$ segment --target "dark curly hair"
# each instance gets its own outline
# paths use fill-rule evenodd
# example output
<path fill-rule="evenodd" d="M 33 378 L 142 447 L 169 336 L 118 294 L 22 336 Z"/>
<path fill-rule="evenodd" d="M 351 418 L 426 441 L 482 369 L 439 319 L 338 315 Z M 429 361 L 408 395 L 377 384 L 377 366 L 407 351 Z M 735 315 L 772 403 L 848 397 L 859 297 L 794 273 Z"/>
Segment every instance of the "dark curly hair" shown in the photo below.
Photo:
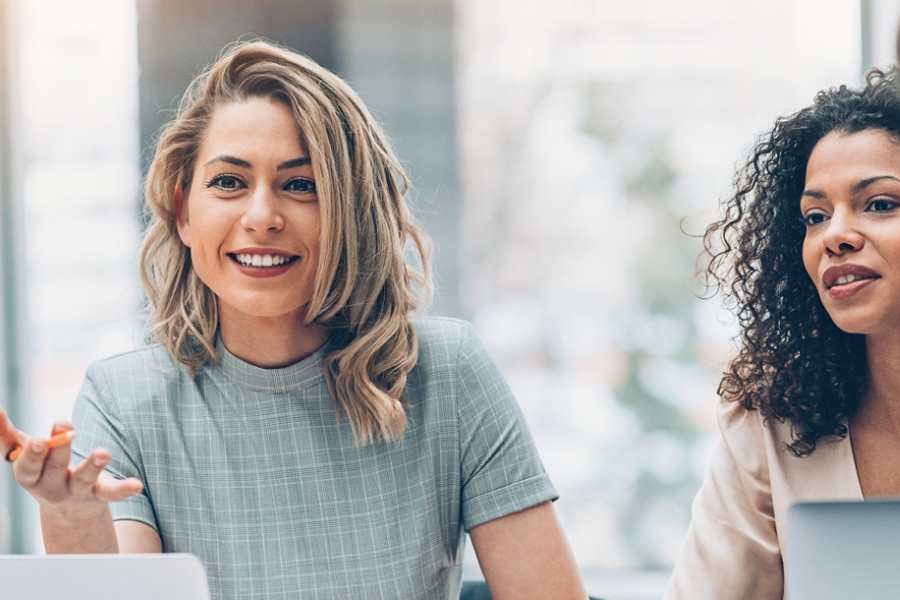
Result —
<path fill-rule="evenodd" d="M 766 420 L 791 421 L 793 441 L 787 448 L 798 457 L 810 454 L 820 439 L 846 437 L 848 420 L 855 415 L 867 386 L 867 364 L 864 336 L 841 331 L 828 315 L 802 261 L 802 247 L 806 227 L 800 217 L 799 202 L 804 189 L 808 159 L 817 143 L 830 132 L 845 135 L 866 130 L 882 130 L 900 142 L 900 93 L 894 72 L 871 70 L 863 88 L 858 90 L 842 86 L 817 93 L 814 104 L 778 121 L 770 132 L 761 137 L 745 166 L 736 174 L 733 196 L 723 201 L 724 217 L 708 226 L 704 236 L 707 284 L 724 291 L 729 307 L 734 311 L 741 326 L 741 348 L 724 373 L 718 392 L 722 397 L 761 411 Z"/>

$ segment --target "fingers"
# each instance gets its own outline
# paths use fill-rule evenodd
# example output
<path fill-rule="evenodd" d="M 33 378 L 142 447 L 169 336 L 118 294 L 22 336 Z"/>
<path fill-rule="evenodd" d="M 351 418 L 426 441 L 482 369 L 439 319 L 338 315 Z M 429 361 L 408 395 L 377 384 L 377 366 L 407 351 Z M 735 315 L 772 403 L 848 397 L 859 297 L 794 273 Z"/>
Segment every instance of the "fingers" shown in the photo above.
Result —
<path fill-rule="evenodd" d="M 0 408 L 0 450 L 8 462 L 13 462 L 24 449 L 23 447 L 28 438 L 11 425 L 4 411 Z M 48 448 L 52 449 L 61 446 L 67 446 L 74 437 L 73 426 L 67 421 L 58 421 L 52 428 L 50 440 L 45 440 Z M 56 453 L 57 462 L 68 461 L 67 453 L 71 450 L 67 449 Z"/>
<path fill-rule="evenodd" d="M 40 437 L 29 438 L 23 445 L 22 452 L 13 464 L 13 468 L 15 479 L 20 486 L 27 490 L 33 488 L 41 478 L 44 466 L 44 462 L 49 450 L 44 439 Z"/>
<path fill-rule="evenodd" d="M 79 518 L 92 515 L 98 510 L 106 510 L 107 502 L 124 500 L 143 490 L 143 483 L 135 478 L 119 480 L 103 470 L 111 461 L 111 452 L 102 448 L 96 448 L 88 456 L 86 460 L 76 467 L 70 466 L 71 450 L 68 443 L 52 449 L 46 440 L 36 437 L 28 439 L 23 447 L 23 451 L 13 464 L 16 480 L 20 486 L 30 493 L 43 505 L 54 506 L 71 516 Z M 63 428 L 56 436 L 65 435 L 65 425 L 54 427 L 54 433 Z M 70 437 L 75 434 L 69 432 Z"/>
<path fill-rule="evenodd" d="M 41 437 L 26 438 L 19 450 L 13 465 L 14 477 L 19 485 L 40 500 L 54 502 L 65 498 L 67 494 L 69 466 L 71 451 L 70 442 L 75 433 L 65 430 L 65 425 L 61 424 L 63 430 L 57 436 L 47 440 Z M 53 429 L 57 432 L 57 425 Z"/>
<path fill-rule="evenodd" d="M 143 483 L 135 478 L 119 480 L 103 470 L 111 460 L 111 452 L 102 448 L 94 449 L 83 463 L 75 467 L 71 466 L 71 441 L 74 437 L 74 427 L 69 421 L 58 421 L 53 426 L 50 440 L 39 437 L 30 438 L 15 429 L 9 421 L 5 412 L 0 408 L 0 449 L 5 454 L 12 448 L 17 447 L 21 450 L 13 463 L 13 471 L 17 483 L 36 498 L 43 505 L 55 505 L 68 514 L 85 515 L 94 512 L 98 507 L 104 510 L 107 502 L 124 500 L 143 490 Z"/>
<path fill-rule="evenodd" d="M 143 490 L 143 485 L 140 480 L 132 477 L 121 481 L 103 470 L 109 462 L 111 455 L 106 449 L 98 448 L 93 451 L 83 463 L 74 469 L 71 480 L 73 494 L 94 494 L 100 499 L 108 501 L 120 501 L 126 499 Z"/>
<path fill-rule="evenodd" d="M 84 462 L 74 468 L 70 477 L 72 494 L 85 495 L 93 494 L 95 485 L 100 474 L 109 462 L 111 458 L 109 451 L 103 448 L 95 448 L 88 456 Z"/>
<path fill-rule="evenodd" d="M 7 415 L 4 410 L 0 407 L 0 436 L 6 435 L 8 430 L 13 427 Z"/>
<path fill-rule="evenodd" d="M 68 477 L 71 458 L 71 440 L 65 440 L 55 447 L 52 446 L 55 440 L 52 439 L 47 441 L 47 445 L 50 449 L 46 458 L 44 465 L 42 477 L 50 481 L 54 481 L 65 482 Z M 67 431 L 57 431 L 57 426 L 54 425 L 53 434 L 65 433 Z M 75 434 L 71 433 L 68 435 L 72 436 Z"/>
<path fill-rule="evenodd" d="M 104 472 L 99 475 L 95 490 L 97 496 L 107 501 L 116 502 L 124 500 L 142 491 L 143 489 L 143 484 L 139 479 L 132 477 L 121 480 L 117 479 L 108 473 Z"/>
<path fill-rule="evenodd" d="M 73 431 L 74 427 L 71 422 L 63 420 L 55 422 L 52 428 L 51 435 L 52 436 L 68 431 Z"/>
<path fill-rule="evenodd" d="M 5 457 L 9 451 L 16 447 L 21 445 L 24 440 L 24 436 L 15 428 L 8 418 L 7 414 L 0 408 L 0 453 Z"/>

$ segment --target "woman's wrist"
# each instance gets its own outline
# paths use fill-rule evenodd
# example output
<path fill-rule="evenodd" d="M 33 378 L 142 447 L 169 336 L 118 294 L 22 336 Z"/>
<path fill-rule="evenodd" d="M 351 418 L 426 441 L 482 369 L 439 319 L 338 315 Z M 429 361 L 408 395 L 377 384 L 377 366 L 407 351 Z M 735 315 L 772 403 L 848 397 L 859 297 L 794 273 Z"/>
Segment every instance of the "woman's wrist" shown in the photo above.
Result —
<path fill-rule="evenodd" d="M 72 511 L 59 506 L 42 504 L 40 508 L 41 525 L 45 549 L 48 554 L 72 554 L 119 553 L 118 542 L 112 516 L 108 504 L 103 507 L 101 511 L 93 515 L 87 514 L 81 510 Z"/>

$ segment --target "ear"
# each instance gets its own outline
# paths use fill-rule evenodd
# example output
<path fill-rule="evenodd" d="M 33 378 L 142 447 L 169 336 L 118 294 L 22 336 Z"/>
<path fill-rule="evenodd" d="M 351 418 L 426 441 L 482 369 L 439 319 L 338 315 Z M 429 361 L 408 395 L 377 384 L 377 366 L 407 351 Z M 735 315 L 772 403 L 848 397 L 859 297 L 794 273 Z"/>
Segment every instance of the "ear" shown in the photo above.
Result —
<path fill-rule="evenodd" d="M 189 213 L 182 192 L 181 183 L 176 185 L 173 195 L 174 205 L 174 209 L 176 217 L 176 226 L 180 237 L 185 246 L 191 248 L 191 230 L 189 220 Z"/>

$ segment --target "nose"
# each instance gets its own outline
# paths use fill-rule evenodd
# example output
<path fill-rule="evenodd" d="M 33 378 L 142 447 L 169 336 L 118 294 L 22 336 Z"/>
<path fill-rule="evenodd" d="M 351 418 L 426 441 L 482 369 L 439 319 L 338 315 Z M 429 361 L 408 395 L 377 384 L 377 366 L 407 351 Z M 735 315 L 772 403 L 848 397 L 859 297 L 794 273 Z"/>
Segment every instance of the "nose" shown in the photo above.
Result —
<path fill-rule="evenodd" d="M 848 253 L 858 251 L 864 246 L 865 239 L 859 230 L 856 216 L 850 211 L 836 210 L 827 223 L 827 229 L 823 241 L 826 254 L 830 256 L 838 256 Z"/>
<path fill-rule="evenodd" d="M 241 225 L 247 231 L 253 231 L 259 233 L 278 231 L 284 227 L 284 218 L 281 212 L 277 196 L 264 186 L 259 186 L 249 198 L 247 206 L 241 219 Z"/>

